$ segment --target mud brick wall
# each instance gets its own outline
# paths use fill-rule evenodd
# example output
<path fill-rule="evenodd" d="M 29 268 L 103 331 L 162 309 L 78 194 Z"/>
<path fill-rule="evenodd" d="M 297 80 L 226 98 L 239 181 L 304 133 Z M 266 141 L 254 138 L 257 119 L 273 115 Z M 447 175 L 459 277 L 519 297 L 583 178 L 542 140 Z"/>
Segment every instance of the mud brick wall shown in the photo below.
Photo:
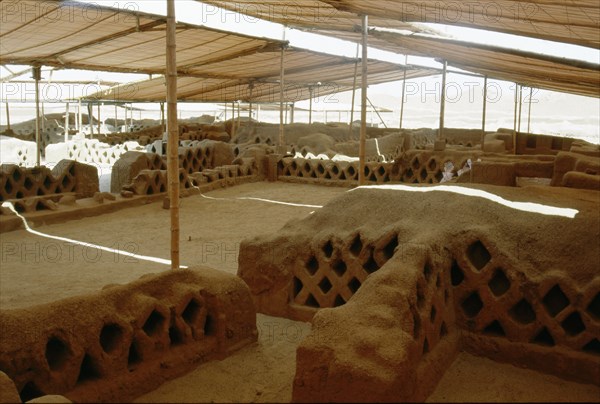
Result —
<path fill-rule="evenodd" d="M 129 142 L 112 146 L 95 139 L 82 139 L 80 140 L 73 140 L 66 143 L 53 144 L 46 147 L 46 161 L 58 161 L 61 159 L 70 159 L 82 162 L 100 164 L 114 164 L 122 155 L 131 150 L 144 150 L 137 142 Z"/>
<path fill-rule="evenodd" d="M 0 201 L 12 201 L 19 212 L 30 211 L 28 200 L 35 197 L 37 202 L 33 205 L 33 210 L 41 210 L 49 208 L 44 203 L 42 197 L 53 196 L 68 193 L 75 193 L 78 198 L 91 197 L 99 190 L 99 180 L 96 167 L 69 160 L 62 160 L 51 170 L 44 166 L 37 168 L 25 168 L 10 164 L 0 166 Z"/>
<path fill-rule="evenodd" d="M 596 157 L 569 152 L 562 152 L 557 155 L 551 184 L 554 186 L 565 186 L 567 187 L 600 190 L 600 157 Z"/>
<path fill-rule="evenodd" d="M 75 402 L 128 401 L 155 388 L 163 382 L 189 371 L 200 363 L 226 356 L 232 351 L 252 342 L 257 338 L 255 313 L 247 287 L 237 277 L 207 268 L 171 271 L 156 275 L 147 275 L 127 285 L 111 287 L 94 294 L 62 300 L 48 305 L 0 312 L 0 369 L 13 379 L 23 401 L 47 394 L 62 394 Z"/>
<path fill-rule="evenodd" d="M 423 401 L 432 391 L 460 348 L 496 360 L 533 368 L 587 384 L 600 381 L 600 276 L 596 267 L 600 259 L 600 245 L 580 242 L 596 238 L 600 218 L 595 197 L 566 190 L 547 199 L 546 205 L 570 207 L 579 211 L 574 219 L 518 210 L 484 199 L 438 191 L 425 194 L 398 190 L 358 188 L 341 196 L 302 221 L 291 223 L 273 235 L 265 235 L 241 242 L 238 274 L 249 286 L 259 312 L 306 321 L 313 318 L 313 331 L 299 346 L 294 401 Z M 475 186 L 509 200 L 527 200 L 529 190 L 479 185 Z"/>
<path fill-rule="evenodd" d="M 557 136 L 540 135 L 527 133 L 517 132 L 516 136 L 517 154 L 557 154 L 562 151 L 569 151 L 575 139 L 568 138 Z"/>

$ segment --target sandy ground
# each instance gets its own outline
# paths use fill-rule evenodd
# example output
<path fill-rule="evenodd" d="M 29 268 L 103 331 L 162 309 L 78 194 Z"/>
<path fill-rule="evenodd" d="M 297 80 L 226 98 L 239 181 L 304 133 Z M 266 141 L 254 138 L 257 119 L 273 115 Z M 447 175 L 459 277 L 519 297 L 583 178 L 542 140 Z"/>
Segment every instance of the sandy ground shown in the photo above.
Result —
<path fill-rule="evenodd" d="M 242 239 L 263 233 L 275 232 L 291 219 L 299 219 L 311 213 L 316 208 L 273 204 L 261 201 L 233 199 L 240 197 L 254 197 L 301 204 L 322 205 L 347 189 L 341 188 L 279 183 L 256 183 L 210 192 L 208 196 L 221 199 L 208 199 L 198 196 L 183 199 L 181 207 L 181 261 L 183 265 L 205 265 L 232 273 L 236 273 L 239 244 Z M 42 304 L 62 298 L 97 291 L 107 284 L 129 282 L 145 274 L 168 270 L 165 265 L 143 261 L 112 253 L 43 238 L 22 230 L 1 234 L 0 309 L 7 309 Z M 164 384 L 148 394 L 138 398 L 137 402 L 290 402 L 293 378 L 295 371 L 295 351 L 299 342 L 310 330 L 311 325 L 258 314 L 259 341 L 224 360 L 201 365 L 193 372 Z M 462 353 L 448 371 L 429 400 L 446 402 L 465 401 L 499 402 L 506 401 L 600 401 L 600 387 L 568 382 L 546 375 Z M 106 215 L 36 228 L 42 232 L 159 258 L 169 258 L 169 213 L 160 202 L 128 209 Z"/>

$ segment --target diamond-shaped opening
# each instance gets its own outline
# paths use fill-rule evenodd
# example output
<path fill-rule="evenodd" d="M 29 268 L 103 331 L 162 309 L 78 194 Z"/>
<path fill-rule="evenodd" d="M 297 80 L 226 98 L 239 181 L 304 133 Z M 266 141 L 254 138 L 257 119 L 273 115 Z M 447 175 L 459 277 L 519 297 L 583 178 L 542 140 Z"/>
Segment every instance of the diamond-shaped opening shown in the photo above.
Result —
<path fill-rule="evenodd" d="M 451 269 L 451 284 L 456 287 L 460 285 L 464 280 L 464 273 L 455 259 L 453 259 Z"/>
<path fill-rule="evenodd" d="M 444 337 L 444 336 L 448 335 L 448 330 L 447 326 L 445 322 L 442 322 L 441 327 L 440 325 L 440 330 L 439 334 L 440 338 Z"/>
<path fill-rule="evenodd" d="M 165 323 L 165 317 L 160 313 L 157 310 L 153 310 L 151 314 L 149 315 L 142 328 L 147 335 L 151 336 L 155 335 L 160 332 L 162 328 Z"/>
<path fill-rule="evenodd" d="M 28 177 L 26 177 L 23 185 L 25 189 L 30 190 L 32 189 L 33 185 L 34 185 L 32 180 Z"/>
<path fill-rule="evenodd" d="M 392 258 L 398 245 L 398 238 L 397 234 L 394 234 L 390 240 L 382 250 L 386 261 Z"/>
<path fill-rule="evenodd" d="M 437 312 L 437 311 L 435 307 L 436 306 L 432 306 L 431 309 L 430 316 L 430 320 L 433 324 L 434 323 L 436 318 Z"/>
<path fill-rule="evenodd" d="M 495 320 L 483 329 L 483 333 L 487 335 L 494 336 L 502 336 L 502 337 L 506 335 L 504 329 L 500 323 L 499 321 Z"/>
<path fill-rule="evenodd" d="M 15 183 L 19 181 L 22 175 L 20 170 L 19 169 L 15 169 L 12 174 L 12 179 L 13 179 Z"/>
<path fill-rule="evenodd" d="M 83 382 L 96 380 L 101 378 L 101 373 L 97 361 L 93 357 L 86 353 L 81 364 L 80 369 L 79 376 L 77 382 L 78 384 Z"/>
<path fill-rule="evenodd" d="M 331 258 L 333 254 L 334 250 L 331 240 L 329 240 L 323 245 L 322 250 L 323 252 L 327 258 Z"/>
<path fill-rule="evenodd" d="M 61 339 L 57 337 L 53 336 L 47 341 L 46 347 L 45 356 L 50 369 L 53 371 L 62 370 L 70 358 L 72 354 L 70 349 L 66 342 Z"/>
<path fill-rule="evenodd" d="M 423 354 L 425 354 L 429 353 L 430 349 L 428 340 L 429 339 L 425 338 L 423 346 Z"/>
<path fill-rule="evenodd" d="M 318 285 L 321 290 L 324 294 L 326 294 L 331 290 L 333 286 L 330 281 L 327 277 L 324 277 Z"/>
<path fill-rule="evenodd" d="M 596 338 L 592 340 L 584 346 L 583 346 L 582 350 L 587 353 L 595 354 L 596 355 L 600 355 L 600 341 Z"/>
<path fill-rule="evenodd" d="M 352 178 L 356 175 L 356 169 L 355 171 L 354 167 L 350 166 L 347 171 L 349 176 Z"/>
<path fill-rule="evenodd" d="M 405 172 L 404 176 L 406 181 L 410 180 L 414 175 L 414 173 L 412 169 L 410 168 Z"/>
<path fill-rule="evenodd" d="M 497 297 L 499 297 L 503 295 L 510 289 L 511 285 L 510 281 L 505 274 L 503 270 L 497 269 L 492 277 L 488 283 L 488 285 L 492 293 Z"/>
<path fill-rule="evenodd" d="M 535 321 L 536 317 L 535 312 L 530 304 L 526 299 L 522 299 L 509 310 L 510 316 L 517 322 L 521 324 L 529 324 Z"/>
<path fill-rule="evenodd" d="M 347 266 L 345 262 L 342 260 L 337 260 L 337 261 L 333 263 L 332 267 L 334 272 L 340 277 L 341 277 L 345 274 L 347 270 Z"/>
<path fill-rule="evenodd" d="M 555 285 L 544 297 L 542 301 L 544 306 L 550 315 L 554 317 L 566 308 L 570 303 L 568 298 L 561 289 L 559 285 Z"/>
<path fill-rule="evenodd" d="M 348 288 L 353 292 L 351 293 L 356 293 L 359 288 L 360 288 L 361 284 L 361 282 L 355 277 L 354 276 L 350 282 L 349 281 Z"/>
<path fill-rule="evenodd" d="M 540 330 L 540 331 L 533 339 L 531 342 L 540 345 L 547 346 L 551 347 L 555 345 L 555 341 L 549 331 L 546 327 L 545 327 Z"/>
<path fill-rule="evenodd" d="M 346 176 L 344 172 L 342 171 L 339 175 L 339 179 L 342 180 L 346 180 Z"/>
<path fill-rule="evenodd" d="M 315 274 L 318 270 L 319 268 L 319 264 L 317 259 L 313 256 L 311 256 L 307 262 L 306 261 L 305 267 L 307 271 L 311 276 Z"/>
<path fill-rule="evenodd" d="M 414 169 L 414 170 L 418 170 L 421 164 L 417 156 L 412 160 L 411 165 Z"/>
<path fill-rule="evenodd" d="M 378 264 L 375 261 L 373 257 L 373 253 L 372 248 L 369 254 L 369 256 L 366 262 L 362 265 L 366 272 L 370 274 L 376 272 L 379 268 Z"/>
<path fill-rule="evenodd" d="M 385 174 L 385 168 L 383 166 L 379 166 L 378 170 L 377 171 L 381 177 L 382 176 Z"/>
<path fill-rule="evenodd" d="M 527 135 L 526 138 L 526 147 L 529 148 L 536 148 L 537 142 L 537 137 L 534 135 Z"/>
<path fill-rule="evenodd" d="M 574 312 L 565 319 L 561 324 L 562 327 L 569 336 L 576 336 L 582 333 L 586 328 L 579 313 L 580 312 Z"/>
<path fill-rule="evenodd" d="M 293 296 L 296 297 L 300 293 L 304 286 L 302 282 L 299 278 L 295 277 L 293 279 Z"/>
<path fill-rule="evenodd" d="M 27 402 L 36 398 L 41 397 L 47 395 L 32 381 L 28 381 L 21 390 L 19 394 L 20 398 L 21 398 L 22 402 Z"/>
<path fill-rule="evenodd" d="M 13 187 L 11 182 L 10 179 L 7 178 L 7 180 L 4 187 L 4 190 L 7 195 L 10 195 L 12 193 Z"/>
<path fill-rule="evenodd" d="M 586 311 L 593 317 L 597 320 L 600 321 L 600 293 L 598 293 L 590 303 L 587 307 Z"/>
<path fill-rule="evenodd" d="M 124 331 L 122 327 L 117 324 L 112 323 L 104 325 L 101 331 L 99 339 L 101 346 L 105 353 L 110 353 L 114 351 L 123 343 L 124 337 Z"/>
<path fill-rule="evenodd" d="M 431 278 L 431 276 L 433 272 L 430 262 L 426 262 L 424 266 L 423 273 L 427 282 L 429 282 Z"/>
<path fill-rule="evenodd" d="M 477 270 L 481 270 L 491 259 L 491 255 L 484 245 L 478 239 L 478 241 L 470 245 L 467 251 L 467 256 L 472 264 Z"/>
<path fill-rule="evenodd" d="M 420 171 L 419 175 L 421 179 L 421 181 L 425 181 L 427 178 L 428 174 L 426 169 L 424 168 L 423 167 Z"/>
<path fill-rule="evenodd" d="M 461 305 L 462 309 L 466 316 L 470 318 L 477 316 L 483 307 L 483 303 L 478 293 L 474 292 L 462 301 Z"/>
<path fill-rule="evenodd" d="M 51 180 L 50 176 L 45 176 L 44 179 L 43 184 L 46 189 L 50 188 L 50 187 L 52 184 L 52 178 Z"/>
<path fill-rule="evenodd" d="M 343 305 L 347 302 L 338 294 L 335 299 L 333 305 L 333 307 L 338 307 Z"/>
<path fill-rule="evenodd" d="M 349 249 L 352 255 L 357 256 L 359 255 L 361 251 L 363 246 L 360 234 L 357 234 L 352 241 L 350 245 Z"/>
<path fill-rule="evenodd" d="M 421 320 L 419 315 L 415 312 L 413 312 L 413 336 L 416 340 L 420 335 L 421 329 Z"/>
<path fill-rule="evenodd" d="M 304 305 L 315 308 L 320 308 L 320 306 L 318 302 L 312 294 L 309 294 L 309 295 Z"/>
<path fill-rule="evenodd" d="M 437 167 L 437 163 L 436 159 L 432 158 L 428 163 L 428 168 L 429 166 L 430 171 L 435 171 Z"/>
<path fill-rule="evenodd" d="M 190 326 L 194 325 L 198 319 L 201 311 L 201 306 L 196 299 L 191 299 L 182 312 L 182 317 L 185 322 Z"/>
<path fill-rule="evenodd" d="M 423 308 L 425 304 L 425 297 L 424 288 L 420 281 L 418 284 L 417 282 L 417 291 L 416 289 L 417 297 L 417 305 L 419 309 Z"/>
<path fill-rule="evenodd" d="M 331 172 L 335 175 L 337 176 L 338 175 L 340 171 L 337 165 L 333 165 L 331 168 Z"/>

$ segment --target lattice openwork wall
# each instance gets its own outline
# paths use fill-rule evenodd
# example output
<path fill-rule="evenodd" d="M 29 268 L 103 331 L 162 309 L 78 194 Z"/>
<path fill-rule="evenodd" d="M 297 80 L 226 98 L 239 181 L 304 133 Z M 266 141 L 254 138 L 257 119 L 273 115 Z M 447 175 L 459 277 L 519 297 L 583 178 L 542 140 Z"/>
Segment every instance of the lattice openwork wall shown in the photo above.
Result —
<path fill-rule="evenodd" d="M 541 279 L 535 279 L 515 268 L 508 268 L 500 263 L 501 252 L 494 249 L 491 243 L 476 239 L 471 242 L 464 251 L 459 251 L 453 261 L 451 269 L 451 282 L 454 293 L 458 325 L 470 331 L 484 335 L 505 338 L 509 341 L 548 347 L 561 347 L 591 355 L 600 355 L 600 279 L 597 279 L 582 290 L 576 287 L 572 280 L 558 273 L 550 272 Z"/>
<path fill-rule="evenodd" d="M 255 313 L 247 290 L 242 281 L 203 267 L 200 271 L 182 270 L 168 272 L 94 294 L 53 303 L 53 310 L 47 310 L 43 307 L 31 307 L 24 315 L 22 311 L 5 311 L 0 315 L 1 335 L 0 369 L 12 378 L 24 401 L 47 394 L 66 394 L 74 401 L 119 401 L 132 399 L 138 394 L 152 389 L 167 379 L 210 359 L 226 356 L 229 350 L 238 348 L 256 339 Z"/>
<path fill-rule="evenodd" d="M 127 142 L 123 144 L 118 144 L 113 146 L 94 140 L 85 139 L 83 140 L 71 141 L 67 143 L 67 156 L 63 157 L 66 158 L 83 162 L 101 164 L 114 164 L 125 152 L 132 150 L 143 150 L 143 148 L 138 144 L 134 142 Z"/>

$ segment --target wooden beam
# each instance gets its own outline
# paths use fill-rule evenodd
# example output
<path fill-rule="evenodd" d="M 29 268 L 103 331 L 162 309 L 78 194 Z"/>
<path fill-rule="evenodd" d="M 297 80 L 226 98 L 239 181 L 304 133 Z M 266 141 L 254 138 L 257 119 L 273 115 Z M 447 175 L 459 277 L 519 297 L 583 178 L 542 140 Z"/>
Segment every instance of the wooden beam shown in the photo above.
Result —
<path fill-rule="evenodd" d="M 41 66 L 34 66 L 32 70 L 35 83 L 35 94 L 36 116 L 35 122 L 36 124 L 35 128 L 36 150 L 36 167 L 40 168 L 41 158 L 41 151 L 40 149 L 41 145 L 40 122 L 40 111 L 39 88 L 39 82 L 41 78 Z"/>
<path fill-rule="evenodd" d="M 362 63 L 361 86 L 361 123 L 359 149 L 359 186 L 366 184 L 365 175 L 366 162 L 365 164 L 366 155 L 367 109 L 367 97 L 368 75 L 368 16 L 363 14 L 362 19 Z"/>
<path fill-rule="evenodd" d="M 179 142 L 179 138 L 177 114 L 177 76 L 176 53 L 176 32 L 175 9 L 175 0 L 167 0 L 167 28 L 166 45 L 167 109 L 168 144 L 167 148 L 168 156 L 167 166 L 170 207 L 171 249 L 171 269 L 178 269 L 180 266 L 180 256 L 179 199 L 179 158 L 178 154 Z"/>

